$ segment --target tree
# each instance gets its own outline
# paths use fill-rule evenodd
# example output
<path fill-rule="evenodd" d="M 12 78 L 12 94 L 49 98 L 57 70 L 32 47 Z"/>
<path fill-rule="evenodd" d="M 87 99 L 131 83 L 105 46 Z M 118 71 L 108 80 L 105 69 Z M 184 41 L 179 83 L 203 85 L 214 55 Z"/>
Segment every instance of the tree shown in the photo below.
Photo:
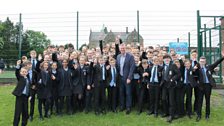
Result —
<path fill-rule="evenodd" d="M 15 62 L 18 56 L 18 49 L 16 47 L 17 36 L 15 36 L 19 33 L 18 32 L 15 28 L 13 22 L 10 21 L 8 17 L 6 20 L 6 21 L 0 23 L 0 37 L 2 38 L 2 42 L 0 42 L 4 44 L 3 45 L 2 50 L 0 50 L 0 57 L 4 59 L 6 64 L 7 64 L 8 68 L 10 64 L 15 64 Z"/>
<path fill-rule="evenodd" d="M 26 46 L 30 48 L 30 50 L 36 50 L 38 54 L 39 53 L 42 53 L 44 49 L 45 48 L 49 45 L 50 45 L 51 42 L 50 41 L 44 33 L 42 32 L 30 30 L 27 30 L 23 35 L 23 42 L 25 45 L 23 46 Z"/>
<path fill-rule="evenodd" d="M 18 60 L 19 46 L 19 24 L 14 25 L 14 23 L 7 18 L 4 22 L 0 22 L 0 58 L 3 58 L 8 68 L 10 65 L 14 65 L 16 64 L 16 60 Z M 29 56 L 30 49 L 31 50 L 36 50 L 38 54 L 39 53 L 42 53 L 45 47 L 46 48 L 50 43 L 50 41 L 44 33 L 42 32 L 30 30 L 28 30 L 24 33 L 22 33 L 22 39 L 21 52 L 22 56 L 24 55 Z"/>
<path fill-rule="evenodd" d="M 0 37 L 0 49 L 3 49 L 4 43 L 3 39 L 4 38 Z"/>

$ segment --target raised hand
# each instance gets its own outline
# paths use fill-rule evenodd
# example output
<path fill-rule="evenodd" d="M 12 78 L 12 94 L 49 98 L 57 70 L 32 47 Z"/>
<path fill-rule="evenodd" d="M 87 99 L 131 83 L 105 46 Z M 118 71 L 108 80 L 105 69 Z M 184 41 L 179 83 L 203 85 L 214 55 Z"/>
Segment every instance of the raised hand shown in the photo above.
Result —
<path fill-rule="evenodd" d="M 194 70 L 197 70 L 198 68 L 196 64 L 194 67 Z"/>
<path fill-rule="evenodd" d="M 38 61 L 41 61 L 42 59 L 42 55 L 40 53 L 38 56 Z"/>
<path fill-rule="evenodd" d="M 108 71 L 110 67 L 110 65 L 107 65 L 106 68 Z"/>
<path fill-rule="evenodd" d="M 120 36 L 118 35 L 115 40 L 115 44 L 119 44 L 119 42 Z"/>
<path fill-rule="evenodd" d="M 21 64 L 21 60 L 18 60 L 17 62 L 17 66 L 19 66 Z"/>

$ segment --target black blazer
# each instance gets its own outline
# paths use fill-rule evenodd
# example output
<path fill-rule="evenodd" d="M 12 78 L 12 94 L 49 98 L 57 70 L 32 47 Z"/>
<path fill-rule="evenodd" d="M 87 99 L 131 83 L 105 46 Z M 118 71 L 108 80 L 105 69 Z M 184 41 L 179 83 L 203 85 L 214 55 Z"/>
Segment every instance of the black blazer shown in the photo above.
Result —
<path fill-rule="evenodd" d="M 102 78 L 101 72 L 101 68 L 99 64 L 95 65 L 92 67 L 93 72 L 92 77 L 92 82 L 94 86 L 95 87 L 99 87 L 100 85 L 100 81 Z"/>
<path fill-rule="evenodd" d="M 176 81 L 179 80 L 177 79 L 181 77 L 180 71 L 179 70 L 175 64 L 170 63 L 169 66 L 168 73 L 168 75 L 167 79 L 168 77 L 168 82 L 165 83 L 164 77 L 165 73 L 165 64 L 163 67 L 162 75 L 162 79 L 160 85 L 161 86 L 166 86 L 167 88 L 171 87 L 175 87 L 176 85 Z M 171 81 L 172 79 L 172 83 Z"/>
<path fill-rule="evenodd" d="M 102 73 L 102 69 L 100 64 L 98 64 L 98 66 L 100 69 L 99 68 L 100 72 L 100 76 L 101 76 L 100 80 L 102 81 L 102 77 L 103 77 Z M 107 78 L 106 80 L 107 76 L 106 64 L 104 65 L 105 77 L 105 81 L 107 81 Z"/>
<path fill-rule="evenodd" d="M 183 78 L 185 70 L 184 62 L 183 62 L 181 58 L 179 61 L 180 62 L 180 66 L 179 71 L 180 71 L 181 77 L 176 80 L 177 82 L 177 86 L 176 87 L 178 88 L 182 88 L 183 86 L 183 80 L 184 82 Z"/>
<path fill-rule="evenodd" d="M 141 70 L 142 70 L 141 63 L 139 66 L 135 66 L 135 68 L 133 74 L 133 80 L 136 80 L 134 78 L 134 74 L 139 74 L 140 76 L 140 78 L 137 80 L 141 80 Z"/>
<path fill-rule="evenodd" d="M 196 80 L 195 80 L 194 76 L 193 72 L 194 73 L 192 66 L 188 71 L 187 73 L 189 84 L 190 82 L 191 87 L 193 87 L 197 86 Z M 185 77 L 185 67 L 182 74 L 181 74 L 183 79 L 183 83 L 184 83 Z"/>
<path fill-rule="evenodd" d="M 192 70 L 194 71 L 193 73 L 196 83 L 198 81 L 199 71 L 199 69 L 195 69 L 197 70 Z M 191 61 L 191 64 L 194 63 L 194 66 L 192 66 L 193 69 L 195 66 L 199 67 L 201 65 L 196 61 L 189 60 Z"/>
<path fill-rule="evenodd" d="M 214 63 L 209 65 L 207 65 L 205 66 L 207 70 L 206 73 L 207 76 L 211 86 L 216 87 L 216 83 L 214 78 L 212 76 L 213 72 L 214 74 L 214 70 L 224 59 L 224 57 L 223 57 L 219 59 Z M 202 70 L 200 64 L 199 66 L 199 86 L 202 88 L 204 81 L 203 83 L 204 78 L 203 80 L 203 75 Z"/>
<path fill-rule="evenodd" d="M 107 73 L 107 86 L 109 86 L 112 79 L 112 76 L 111 67 L 106 71 Z M 115 80 L 114 80 L 116 84 L 116 87 L 118 87 L 119 83 L 119 75 L 118 77 L 119 74 L 117 69 L 116 68 L 115 66 L 116 71 L 115 78 Z"/>
<path fill-rule="evenodd" d="M 50 98 L 52 94 L 51 95 L 52 87 L 51 78 L 51 74 L 50 72 L 46 73 L 45 71 L 41 71 L 38 77 L 37 92 L 38 99 L 39 98 Z M 39 81 L 41 78 L 41 83 L 39 83 Z"/>
<path fill-rule="evenodd" d="M 26 85 L 26 79 L 24 77 L 20 76 L 19 75 L 17 85 L 16 86 L 12 93 L 13 95 L 17 96 L 21 96 L 24 89 Z"/>
<path fill-rule="evenodd" d="M 141 78 L 140 83 L 144 85 L 147 85 L 149 82 L 149 77 L 147 76 L 143 77 L 143 73 L 145 73 L 145 72 L 149 74 L 149 67 L 146 69 L 145 69 L 142 67 L 140 67 L 140 76 Z"/>
<path fill-rule="evenodd" d="M 52 73 L 52 69 L 50 72 L 50 74 L 51 76 L 54 75 L 56 79 L 54 80 L 53 81 L 51 77 L 51 79 L 51 81 L 50 81 L 52 86 L 52 88 L 57 89 L 58 89 L 58 87 L 60 80 L 60 74 L 58 70 L 56 70 L 56 73 Z"/>
<path fill-rule="evenodd" d="M 72 77 L 73 81 L 73 86 L 75 86 L 79 84 L 83 84 L 81 85 L 86 86 L 87 85 L 87 81 L 90 70 L 89 72 L 89 66 L 85 65 L 84 65 L 82 69 L 80 65 L 77 69 L 74 69 L 73 67 L 73 79 Z"/>
<path fill-rule="evenodd" d="M 157 73 L 158 83 L 161 83 L 162 77 L 162 75 L 163 67 L 162 67 L 158 65 L 157 69 Z M 150 84 L 150 80 L 152 75 L 151 74 L 153 67 L 153 66 L 149 68 L 149 78 L 148 76 L 149 80 L 149 84 Z"/>
<path fill-rule="evenodd" d="M 65 85 L 64 81 L 65 77 L 64 78 L 65 72 L 63 68 L 62 67 L 59 71 L 60 75 L 59 73 L 60 79 L 59 86 L 59 90 L 63 90 Z M 72 70 L 68 68 L 68 73 L 69 77 L 68 75 L 68 80 L 71 90 L 72 88 L 72 80 L 73 74 Z"/>

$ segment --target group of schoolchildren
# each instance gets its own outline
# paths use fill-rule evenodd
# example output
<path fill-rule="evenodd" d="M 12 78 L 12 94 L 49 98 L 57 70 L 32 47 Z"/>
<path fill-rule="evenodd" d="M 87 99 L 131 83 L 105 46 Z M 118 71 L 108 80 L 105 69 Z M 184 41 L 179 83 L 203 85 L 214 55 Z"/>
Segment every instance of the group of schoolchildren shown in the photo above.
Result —
<path fill-rule="evenodd" d="M 62 46 L 57 47 L 53 46 L 49 46 L 42 54 L 38 55 L 33 49 L 30 53 L 30 60 L 24 55 L 21 60 L 17 60 L 16 75 L 18 82 L 13 92 L 16 97 L 14 120 L 13 122 L 14 126 L 18 126 L 21 114 L 22 116 L 22 125 L 27 125 L 28 118 L 32 122 L 34 113 L 36 94 L 38 102 L 39 119 L 49 118 L 53 113 L 60 116 L 66 113 L 72 115 L 79 111 L 84 111 L 86 114 L 93 110 L 96 115 L 105 114 L 109 111 L 117 113 L 120 105 L 119 88 L 120 76 L 118 71 L 116 59 L 119 52 L 119 42 L 103 45 L 101 40 L 99 47 L 89 49 L 86 45 L 79 51 L 74 49 L 71 44 L 66 48 Z M 216 85 L 212 75 L 215 71 L 217 66 L 224 60 L 223 56 L 213 64 L 209 65 L 206 64 L 206 58 L 202 56 L 197 62 L 197 51 L 192 49 L 190 59 L 185 59 L 185 56 L 176 54 L 172 49 L 168 55 L 166 48 L 156 47 L 148 47 L 144 48 L 138 45 L 126 44 L 126 53 L 130 53 L 134 57 L 135 63 L 135 68 L 132 76 L 131 84 L 132 108 L 136 107 L 138 115 L 142 113 L 146 108 L 148 116 L 152 114 L 157 118 L 160 113 L 162 117 L 167 117 L 167 122 L 172 122 L 173 119 L 182 117 L 187 115 L 190 119 L 195 112 L 197 116 L 196 121 L 201 120 L 201 112 L 204 95 L 206 100 L 206 119 L 209 120 L 210 110 L 210 99 L 212 87 Z M 193 91 L 195 97 L 194 105 L 192 105 L 192 99 Z"/>

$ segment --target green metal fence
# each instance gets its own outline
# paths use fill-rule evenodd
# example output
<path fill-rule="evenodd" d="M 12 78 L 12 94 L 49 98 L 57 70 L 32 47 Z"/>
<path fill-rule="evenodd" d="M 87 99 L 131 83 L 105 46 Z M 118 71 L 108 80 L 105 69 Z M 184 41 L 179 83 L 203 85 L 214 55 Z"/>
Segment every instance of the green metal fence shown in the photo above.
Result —
<path fill-rule="evenodd" d="M 220 18 L 224 18 L 224 16 L 220 16 L 212 15 L 214 16 L 208 15 L 200 15 L 200 11 L 198 9 L 197 14 L 197 27 L 198 41 L 197 39 L 198 47 L 199 57 L 203 55 L 204 56 L 206 57 L 207 61 L 209 64 L 213 63 L 218 59 L 222 57 L 221 53 L 222 49 L 222 32 L 220 31 L 224 30 L 221 26 L 220 22 Z M 220 64 L 219 67 L 219 72 L 216 73 L 217 77 L 217 81 L 218 83 L 222 83 L 222 64 Z M 205 19 L 210 21 L 209 23 L 205 23 Z M 215 47 L 217 48 L 214 50 L 211 49 Z"/>

